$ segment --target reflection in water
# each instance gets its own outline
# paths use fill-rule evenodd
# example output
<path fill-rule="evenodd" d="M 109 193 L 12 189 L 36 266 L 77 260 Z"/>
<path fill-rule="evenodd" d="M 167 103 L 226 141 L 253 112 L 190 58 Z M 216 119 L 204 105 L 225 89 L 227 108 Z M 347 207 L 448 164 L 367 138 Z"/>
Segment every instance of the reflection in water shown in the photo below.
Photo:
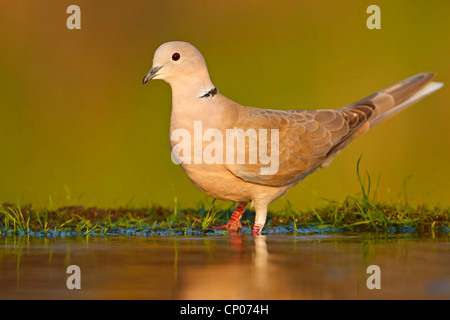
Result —
<path fill-rule="evenodd" d="M 269 256 L 266 241 L 266 236 L 249 237 L 238 234 L 231 234 L 229 240 L 229 247 L 216 252 L 217 256 L 217 263 L 213 264 L 184 266 L 179 291 L 176 298 L 181 299 L 268 299 L 267 288 L 269 278 L 268 271 L 268 260 Z M 227 245 L 227 243 L 220 243 L 222 239 L 217 239 L 219 243 L 216 243 L 216 250 L 218 244 L 223 245 Z"/>
<path fill-rule="evenodd" d="M 254 282 L 258 291 L 262 298 L 267 298 L 268 265 L 268 254 L 266 240 L 266 236 L 257 236 L 254 240 L 255 247 L 254 266 Z"/>
<path fill-rule="evenodd" d="M 151 237 L 133 238 L 127 237 L 48 239 L 6 237 L 0 238 L 0 298 L 45 299 L 206 299 L 361 299 L 419 298 L 450 299 L 450 275 L 448 265 L 450 261 L 449 236 L 433 239 L 416 239 L 397 236 L 383 239 L 342 236 L 265 236 L 251 237 L 237 233 L 219 237 Z M 66 286 L 66 268 L 74 264 L 81 268 L 81 290 L 68 290 Z M 381 268 L 381 290 L 370 290 L 366 288 L 367 267 L 374 264 Z"/>

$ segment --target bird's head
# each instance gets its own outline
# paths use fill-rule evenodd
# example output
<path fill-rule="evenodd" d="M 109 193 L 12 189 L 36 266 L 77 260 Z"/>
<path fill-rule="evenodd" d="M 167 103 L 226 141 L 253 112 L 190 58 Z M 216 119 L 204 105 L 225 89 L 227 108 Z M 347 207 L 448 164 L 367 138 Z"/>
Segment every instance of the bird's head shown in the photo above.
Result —
<path fill-rule="evenodd" d="M 163 43 L 156 51 L 154 55 L 152 69 L 143 77 L 143 84 L 147 83 L 150 79 L 161 79 L 172 85 L 180 81 L 184 84 L 189 83 L 193 84 L 200 83 L 210 83 L 209 75 L 207 69 L 205 61 L 201 53 L 192 45 L 186 42 L 176 41 Z"/>

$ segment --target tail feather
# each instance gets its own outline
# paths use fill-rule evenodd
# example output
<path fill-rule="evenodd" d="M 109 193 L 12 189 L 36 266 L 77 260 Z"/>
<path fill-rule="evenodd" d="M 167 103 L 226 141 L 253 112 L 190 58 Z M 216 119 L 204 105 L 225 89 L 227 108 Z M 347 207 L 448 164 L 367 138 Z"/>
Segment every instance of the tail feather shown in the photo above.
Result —
<path fill-rule="evenodd" d="M 402 102 L 396 105 L 392 108 L 380 114 L 374 118 L 370 120 L 370 127 L 373 127 L 381 123 L 397 114 L 427 96 L 441 88 L 444 84 L 440 82 L 430 82 L 427 84 L 408 98 Z"/>
<path fill-rule="evenodd" d="M 434 82 L 430 81 L 435 77 L 435 73 L 422 73 L 402 81 L 376 93 L 352 104 L 339 109 L 342 115 L 346 120 L 349 126 L 349 130 L 347 134 L 340 139 L 330 150 L 327 156 L 331 159 L 333 154 L 336 154 L 358 136 L 362 134 L 371 128 L 390 118 L 406 108 L 442 87 L 444 83 Z"/>
<path fill-rule="evenodd" d="M 435 91 L 442 87 L 443 83 L 434 82 L 430 81 L 435 77 L 435 73 L 432 72 L 428 73 L 422 73 L 406 79 L 380 91 L 341 109 L 348 110 L 359 109 L 363 106 L 370 107 L 371 111 L 367 116 L 367 118 L 370 128 L 386 120 Z"/>
<path fill-rule="evenodd" d="M 391 86 L 381 91 L 392 96 L 394 100 L 396 105 L 401 103 L 406 100 L 417 92 L 421 89 L 434 78 L 436 74 L 432 72 L 428 73 L 422 73 L 409 78 Z"/>

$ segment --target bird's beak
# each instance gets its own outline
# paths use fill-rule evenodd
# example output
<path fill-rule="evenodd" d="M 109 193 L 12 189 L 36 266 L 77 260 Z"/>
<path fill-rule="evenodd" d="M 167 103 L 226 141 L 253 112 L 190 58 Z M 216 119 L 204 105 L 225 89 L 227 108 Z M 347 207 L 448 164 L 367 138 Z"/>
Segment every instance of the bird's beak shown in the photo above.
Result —
<path fill-rule="evenodd" d="M 159 66 L 155 66 L 157 67 L 153 67 L 144 77 L 142 81 L 143 84 L 145 84 L 150 80 L 156 76 L 157 76 L 157 71 L 158 71 L 163 67 Z"/>

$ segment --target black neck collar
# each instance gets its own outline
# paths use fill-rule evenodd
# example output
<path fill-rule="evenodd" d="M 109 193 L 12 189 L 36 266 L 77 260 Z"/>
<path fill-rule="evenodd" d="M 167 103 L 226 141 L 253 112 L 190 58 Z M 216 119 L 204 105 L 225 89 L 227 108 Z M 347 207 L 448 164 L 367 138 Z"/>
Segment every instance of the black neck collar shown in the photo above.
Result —
<path fill-rule="evenodd" d="M 199 97 L 201 98 L 206 98 L 211 96 L 212 97 L 216 94 L 218 93 L 218 89 L 214 87 L 215 88 L 213 88 L 203 95 Z"/>

